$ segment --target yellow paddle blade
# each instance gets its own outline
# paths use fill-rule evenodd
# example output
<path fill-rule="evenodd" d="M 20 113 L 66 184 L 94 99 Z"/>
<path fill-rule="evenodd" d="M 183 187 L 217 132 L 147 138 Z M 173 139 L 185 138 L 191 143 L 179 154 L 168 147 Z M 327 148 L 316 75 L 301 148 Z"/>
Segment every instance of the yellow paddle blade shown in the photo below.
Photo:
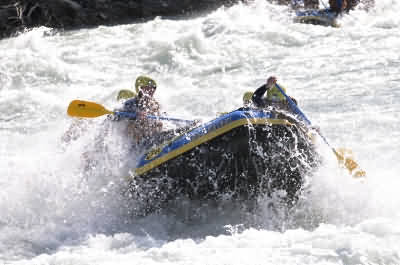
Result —
<path fill-rule="evenodd" d="M 358 164 L 354 161 L 353 156 L 353 154 L 351 150 L 342 148 L 336 149 L 338 150 L 333 149 L 334 152 L 340 164 L 347 168 L 352 176 L 355 178 L 365 177 L 366 176 L 366 172 L 360 168 Z"/>
<path fill-rule="evenodd" d="M 106 109 L 101 105 L 93 102 L 78 100 L 74 100 L 69 104 L 67 112 L 69 116 L 78 117 L 91 118 L 98 117 L 106 114 L 110 114 L 114 113 Z"/>

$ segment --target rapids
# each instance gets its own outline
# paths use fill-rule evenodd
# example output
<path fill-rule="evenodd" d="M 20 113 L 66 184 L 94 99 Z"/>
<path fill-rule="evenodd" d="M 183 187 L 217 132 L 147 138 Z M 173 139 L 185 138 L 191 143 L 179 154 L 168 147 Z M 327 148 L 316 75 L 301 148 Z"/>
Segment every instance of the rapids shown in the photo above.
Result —
<path fill-rule="evenodd" d="M 332 28 L 291 23 L 294 15 L 286 7 L 273 5 L 260 0 L 247 5 L 241 4 L 191 18 L 158 18 L 144 23 L 61 32 L 55 32 L 47 28 L 39 28 L 0 42 L 0 264 L 274 264 L 400 264 L 400 198 L 399 194 L 400 104 L 400 1 L 378 0 L 375 8 L 368 13 L 359 9 L 339 19 L 342 28 Z M 353 180 L 345 170 L 339 168 L 331 150 L 321 141 L 318 147 L 326 162 L 308 180 L 309 189 L 290 213 L 268 210 L 268 199 L 260 198 L 261 210 L 253 216 L 228 207 L 223 213 L 202 211 L 202 205 L 189 219 L 182 213 L 152 215 L 145 218 L 132 218 L 129 213 L 133 202 L 127 202 L 121 191 L 127 169 L 134 165 L 135 158 L 126 159 L 126 140 L 117 129 L 105 129 L 102 117 L 85 122 L 81 137 L 66 143 L 64 134 L 76 120 L 65 115 L 70 100 L 81 99 L 95 101 L 111 109 L 120 106 L 115 98 L 119 89 L 131 88 L 137 75 L 150 75 L 159 83 L 156 97 L 170 117 L 207 120 L 219 113 L 241 107 L 243 92 L 255 90 L 270 75 L 276 75 L 310 120 L 319 127 L 332 146 L 352 149 L 356 160 L 367 173 L 366 180 Z M 103 161 L 93 174 L 85 174 L 82 154 L 92 151 L 96 138 L 103 130 L 107 153 L 98 154 Z"/>

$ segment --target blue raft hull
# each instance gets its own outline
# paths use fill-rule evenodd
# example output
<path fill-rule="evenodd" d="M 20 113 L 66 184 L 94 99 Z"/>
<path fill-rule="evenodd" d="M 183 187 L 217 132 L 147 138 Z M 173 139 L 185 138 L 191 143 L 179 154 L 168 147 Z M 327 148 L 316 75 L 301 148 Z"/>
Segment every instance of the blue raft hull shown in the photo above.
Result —
<path fill-rule="evenodd" d="M 282 112 L 251 109 L 240 109 L 221 116 L 180 135 L 168 139 L 162 144 L 147 151 L 140 159 L 138 164 L 131 177 L 131 193 L 136 199 L 150 201 L 152 206 L 147 210 L 151 211 L 179 195 L 194 200 L 203 200 L 207 199 L 218 200 L 227 196 L 231 199 L 246 200 L 256 199 L 259 195 L 270 195 L 277 190 L 282 190 L 286 193 L 285 201 L 291 204 L 295 201 L 303 184 L 304 176 L 310 172 L 317 164 L 316 154 L 307 131 L 304 127 L 293 118 Z"/>
<path fill-rule="evenodd" d="M 296 13 L 296 17 L 294 18 L 294 22 L 299 23 L 318 25 L 335 27 L 339 27 L 339 25 L 337 22 L 337 17 L 336 13 L 333 12 L 328 9 L 323 9 L 321 10 L 313 10 L 297 11 Z"/>

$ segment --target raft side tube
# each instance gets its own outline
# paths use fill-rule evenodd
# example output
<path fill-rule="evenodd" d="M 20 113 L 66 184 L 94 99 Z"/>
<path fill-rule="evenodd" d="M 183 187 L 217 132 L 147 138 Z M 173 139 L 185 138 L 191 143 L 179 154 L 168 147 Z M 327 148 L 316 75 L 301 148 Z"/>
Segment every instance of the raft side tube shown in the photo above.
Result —
<path fill-rule="evenodd" d="M 256 125 L 257 124 L 270 124 L 291 125 L 292 123 L 285 119 L 279 119 L 275 118 L 276 115 L 270 111 L 256 110 L 251 110 L 245 111 L 241 110 L 237 110 L 221 116 L 171 140 L 152 149 L 144 154 L 141 158 L 135 170 L 135 175 L 141 175 L 171 159 L 172 159 L 190 150 L 235 128 L 248 124 Z"/>

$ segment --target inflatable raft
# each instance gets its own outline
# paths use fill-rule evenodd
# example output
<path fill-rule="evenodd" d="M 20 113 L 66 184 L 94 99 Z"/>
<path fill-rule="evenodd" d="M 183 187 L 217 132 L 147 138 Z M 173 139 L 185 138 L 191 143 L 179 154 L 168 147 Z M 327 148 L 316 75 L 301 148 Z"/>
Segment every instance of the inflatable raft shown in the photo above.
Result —
<path fill-rule="evenodd" d="M 151 207 L 159 206 L 173 199 L 178 195 L 194 200 L 218 200 L 223 197 L 232 199 L 245 200 L 255 199 L 260 195 L 269 195 L 278 190 L 283 192 L 286 202 L 291 203 L 296 200 L 304 181 L 304 177 L 315 167 L 318 161 L 309 133 L 302 124 L 286 113 L 274 110 L 266 110 L 242 108 L 221 116 L 182 134 L 168 139 L 163 143 L 145 152 L 140 158 L 136 168 L 132 172 L 130 179 L 130 191 L 135 198 L 151 201 Z"/>
<path fill-rule="evenodd" d="M 319 10 L 314 9 L 314 10 L 297 11 L 295 19 L 294 17 L 294 22 L 299 23 L 318 25 L 335 27 L 339 27 L 339 25 L 337 22 L 337 17 L 336 13 L 333 12 L 328 9 L 323 9 Z"/>

